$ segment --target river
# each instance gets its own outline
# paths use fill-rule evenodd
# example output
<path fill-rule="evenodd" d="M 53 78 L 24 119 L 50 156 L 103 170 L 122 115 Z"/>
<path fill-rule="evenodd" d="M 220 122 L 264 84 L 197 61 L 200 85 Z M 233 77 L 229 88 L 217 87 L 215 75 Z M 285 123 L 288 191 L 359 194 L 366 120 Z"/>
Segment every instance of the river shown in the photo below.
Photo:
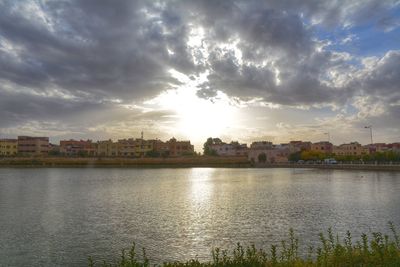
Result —
<path fill-rule="evenodd" d="M 349 229 L 356 238 L 363 232 L 368 233 L 375 231 L 390 232 L 387 224 L 390 220 L 400 227 L 400 172 L 387 172 L 305 169 L 256 169 L 192 168 L 183 169 L 75 168 L 0 168 L 0 266 L 87 266 L 87 256 L 93 256 L 95 260 L 111 260 L 117 258 L 121 249 L 130 247 L 133 241 L 140 248 L 145 247 L 149 257 L 153 263 L 168 260 L 186 260 L 196 257 L 200 260 L 210 260 L 212 247 L 233 248 L 236 243 L 251 244 L 267 249 L 288 236 L 289 229 L 293 228 L 305 246 L 318 242 L 318 233 L 332 227 L 333 231 L 342 235 Z"/>

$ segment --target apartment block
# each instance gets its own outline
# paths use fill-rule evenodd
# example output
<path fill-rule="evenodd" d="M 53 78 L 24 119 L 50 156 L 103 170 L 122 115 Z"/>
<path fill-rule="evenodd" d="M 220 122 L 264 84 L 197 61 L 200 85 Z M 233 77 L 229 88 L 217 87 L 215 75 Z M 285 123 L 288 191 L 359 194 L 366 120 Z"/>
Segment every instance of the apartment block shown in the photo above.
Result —
<path fill-rule="evenodd" d="M 398 153 L 400 153 L 400 143 L 392 143 L 387 145 L 389 146 L 389 147 L 391 151 Z"/>
<path fill-rule="evenodd" d="M 369 148 L 370 153 L 379 152 L 386 152 L 392 150 L 390 145 L 385 143 L 376 143 L 365 146 Z"/>
<path fill-rule="evenodd" d="M 210 145 L 210 149 L 214 150 L 218 156 L 247 156 L 248 150 L 247 144 L 240 144 L 239 142 L 235 141 L 236 142 L 226 143 L 223 142 L 219 143 Z"/>
<path fill-rule="evenodd" d="M 119 155 L 119 145 L 117 142 L 113 142 L 110 138 L 110 140 L 102 141 L 98 141 L 97 144 L 97 154 L 98 156 L 115 157 Z"/>
<path fill-rule="evenodd" d="M 360 144 L 357 142 L 352 142 L 348 144 L 342 144 L 333 148 L 333 154 L 337 155 L 338 156 L 360 156 L 369 154 L 369 149 L 368 147 L 364 147 Z"/>
<path fill-rule="evenodd" d="M 72 156 L 79 155 L 87 155 L 92 156 L 96 155 L 96 144 L 94 143 L 90 140 L 76 140 L 70 139 L 72 140 L 61 140 L 60 143 L 60 153 L 64 155 Z"/>
<path fill-rule="evenodd" d="M 143 157 L 147 154 L 146 153 L 154 150 L 154 144 L 153 140 L 145 140 L 141 138 L 135 140 L 135 156 L 138 157 Z"/>
<path fill-rule="evenodd" d="M 290 141 L 288 145 L 289 145 L 289 149 L 291 153 L 299 152 L 300 151 L 307 151 L 311 150 L 312 143 L 311 142 L 295 141 Z"/>
<path fill-rule="evenodd" d="M 191 145 L 190 141 L 178 141 L 174 138 L 171 138 L 170 140 L 166 142 L 166 147 L 168 147 L 169 152 L 169 156 L 174 157 L 176 157 L 194 153 L 194 147 L 195 146 Z"/>
<path fill-rule="evenodd" d="M 118 155 L 124 157 L 135 157 L 136 155 L 136 145 L 137 143 L 135 139 L 131 138 L 127 139 L 122 139 L 118 140 Z"/>
<path fill-rule="evenodd" d="M 18 144 L 17 139 L 0 139 L 0 156 L 13 156 L 17 154 L 18 152 Z"/>
<path fill-rule="evenodd" d="M 161 155 L 165 155 L 165 156 L 169 155 L 170 151 L 169 144 L 160 140 L 156 139 L 157 140 L 152 140 L 153 142 L 153 147 L 154 151 L 158 152 Z"/>
<path fill-rule="evenodd" d="M 248 151 L 248 159 L 252 162 L 256 163 L 260 163 L 259 159 L 260 155 L 264 154 L 266 158 L 265 164 L 266 163 L 287 163 L 290 152 L 289 146 L 285 145 L 277 145 L 270 148 L 262 149 L 254 148 L 250 148 Z"/>
<path fill-rule="evenodd" d="M 128 139 L 122 139 L 118 140 L 118 155 L 124 157 L 141 157 L 145 156 L 147 152 L 152 151 L 154 148 L 154 140 L 145 140 L 141 138 L 133 139 L 134 138 L 130 138 Z"/>
<path fill-rule="evenodd" d="M 325 141 L 321 141 L 323 142 L 312 143 L 311 146 L 311 151 L 313 151 L 325 153 L 329 154 L 333 152 L 333 144 L 329 142 Z"/>
<path fill-rule="evenodd" d="M 268 141 L 257 141 L 252 143 L 251 142 L 250 149 L 254 149 L 258 150 L 263 149 L 272 149 L 273 145 L 273 143 Z"/>
<path fill-rule="evenodd" d="M 31 156 L 40 155 L 47 155 L 49 151 L 49 138 L 47 137 L 40 137 L 22 136 L 18 136 L 18 153 L 22 155 L 27 155 Z"/>

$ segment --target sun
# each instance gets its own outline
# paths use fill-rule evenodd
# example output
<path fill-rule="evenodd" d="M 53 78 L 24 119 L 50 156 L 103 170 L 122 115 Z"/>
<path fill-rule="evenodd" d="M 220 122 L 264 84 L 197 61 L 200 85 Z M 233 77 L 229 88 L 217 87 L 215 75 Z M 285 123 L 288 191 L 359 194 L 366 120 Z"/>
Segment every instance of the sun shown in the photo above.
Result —
<path fill-rule="evenodd" d="M 224 97 L 220 92 L 218 98 L 219 99 L 212 101 L 197 97 L 195 93 L 188 90 L 182 96 L 182 101 L 175 108 L 179 117 L 178 127 L 181 131 L 183 133 L 195 139 L 210 136 L 221 136 L 224 132 L 228 131 L 233 122 L 235 110 Z"/>
<path fill-rule="evenodd" d="M 151 101 L 156 104 L 161 108 L 173 111 L 176 115 L 177 120 L 173 130 L 179 135 L 189 138 L 195 142 L 203 141 L 209 136 L 217 137 L 227 133 L 233 125 L 235 117 L 237 113 L 237 109 L 227 95 L 217 90 L 217 95 L 212 100 L 201 98 L 196 94 L 199 89 L 197 85 L 202 82 L 202 77 L 196 80 L 189 79 L 186 75 L 171 70 L 171 74 L 183 84 L 177 88 L 165 91 Z"/>

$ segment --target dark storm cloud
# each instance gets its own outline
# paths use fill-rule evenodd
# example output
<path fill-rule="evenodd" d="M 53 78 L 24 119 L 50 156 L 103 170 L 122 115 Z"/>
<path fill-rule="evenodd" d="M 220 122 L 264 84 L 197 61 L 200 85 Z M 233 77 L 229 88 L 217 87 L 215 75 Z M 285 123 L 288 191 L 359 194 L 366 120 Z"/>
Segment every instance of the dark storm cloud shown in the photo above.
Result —
<path fill-rule="evenodd" d="M 80 115 L 89 112 L 94 112 L 98 110 L 110 110 L 113 108 L 111 103 L 106 103 L 86 101 L 83 100 L 77 101 L 61 99 L 56 97 L 45 97 L 38 95 L 34 95 L 27 93 L 18 93 L 18 94 L 0 91 L 0 111 L 1 117 L 0 124 L 1 128 L 5 128 L 18 125 L 27 121 L 35 121 L 58 120 L 61 118 L 79 118 Z"/>
<path fill-rule="evenodd" d="M 400 96 L 400 51 L 390 51 L 383 57 L 374 64 L 368 67 L 357 82 L 359 83 L 359 86 L 363 88 L 366 93 L 373 94 L 381 95 L 387 97 Z"/>
<path fill-rule="evenodd" d="M 19 47 L 18 60 L 10 58 L 7 54 L 1 57 L 0 71 L 1 77 L 24 86 L 46 87 L 50 83 L 73 92 L 83 90 L 96 96 L 100 95 L 118 97 L 125 99 L 155 95 L 170 83 L 177 83 L 167 74 L 169 59 L 173 65 L 181 64 L 188 68 L 193 67 L 182 58 L 175 63 L 169 57 L 166 49 L 169 42 L 175 43 L 176 48 L 185 39 L 179 37 L 181 29 L 177 30 L 178 37 L 173 35 L 175 28 L 171 27 L 172 33 L 168 36 L 164 36 L 157 20 L 146 18 L 146 6 L 130 1 L 95 1 L 59 2 L 55 1 L 44 7 L 44 11 L 49 20 L 49 27 L 32 19 L 36 14 L 32 14 L 28 17 L 12 9 L 14 2 L 3 3 L 0 21 L 0 35 L 13 45 Z"/>
<path fill-rule="evenodd" d="M 207 27 L 211 53 L 207 60 L 210 72 L 209 80 L 202 88 L 198 95 L 207 98 L 214 95 L 216 90 L 222 90 L 228 94 L 242 98 L 255 97 L 262 97 L 267 101 L 287 105 L 343 104 L 361 88 L 334 84 L 332 79 L 327 78 L 327 74 L 334 68 L 339 68 L 350 71 L 352 62 L 348 59 L 339 59 L 333 53 L 316 49 L 320 44 L 315 39 L 312 28 L 303 21 L 315 20 L 328 27 L 342 27 L 350 25 L 357 26 L 372 21 L 379 26 L 380 19 L 390 17 L 390 8 L 395 3 L 391 1 L 346 1 L 339 3 L 333 3 L 326 1 L 249 1 L 245 3 L 241 1 L 225 1 L 214 5 L 208 1 L 192 1 L 191 4 L 198 13 L 195 19 L 198 23 Z M 236 56 L 229 52 L 222 52 L 215 48 L 220 41 L 231 42 L 239 38 L 238 48 L 241 49 L 243 63 L 238 63 Z M 280 78 L 279 85 L 274 74 L 276 67 L 280 72 Z"/>

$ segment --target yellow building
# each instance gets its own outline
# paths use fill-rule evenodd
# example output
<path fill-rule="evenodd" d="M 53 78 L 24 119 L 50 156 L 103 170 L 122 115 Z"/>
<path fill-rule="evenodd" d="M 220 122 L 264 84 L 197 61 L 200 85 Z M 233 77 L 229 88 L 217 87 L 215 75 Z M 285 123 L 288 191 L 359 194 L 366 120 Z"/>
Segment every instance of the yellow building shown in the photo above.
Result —
<path fill-rule="evenodd" d="M 145 156 L 147 152 L 152 151 L 154 148 L 154 140 L 148 140 L 140 139 L 136 139 L 134 143 L 135 151 L 135 157 L 141 157 Z"/>
<path fill-rule="evenodd" d="M 17 154 L 18 152 L 18 143 L 16 139 L 0 139 L 0 156 L 13 156 Z"/>
<path fill-rule="evenodd" d="M 97 155 L 99 156 L 114 157 L 119 155 L 118 153 L 119 149 L 119 145 L 117 142 L 113 142 L 110 138 L 110 140 L 103 141 L 99 141 L 97 144 Z"/>
<path fill-rule="evenodd" d="M 135 146 L 136 144 L 135 140 L 131 138 L 127 139 L 122 139 L 118 140 L 118 155 L 124 157 L 134 157 L 136 154 Z"/>
<path fill-rule="evenodd" d="M 340 146 L 335 146 L 333 149 L 333 154 L 337 155 L 338 156 L 360 156 L 369 154 L 369 149 L 364 147 L 360 144 L 357 142 L 351 142 L 353 143 L 338 145 Z"/>

